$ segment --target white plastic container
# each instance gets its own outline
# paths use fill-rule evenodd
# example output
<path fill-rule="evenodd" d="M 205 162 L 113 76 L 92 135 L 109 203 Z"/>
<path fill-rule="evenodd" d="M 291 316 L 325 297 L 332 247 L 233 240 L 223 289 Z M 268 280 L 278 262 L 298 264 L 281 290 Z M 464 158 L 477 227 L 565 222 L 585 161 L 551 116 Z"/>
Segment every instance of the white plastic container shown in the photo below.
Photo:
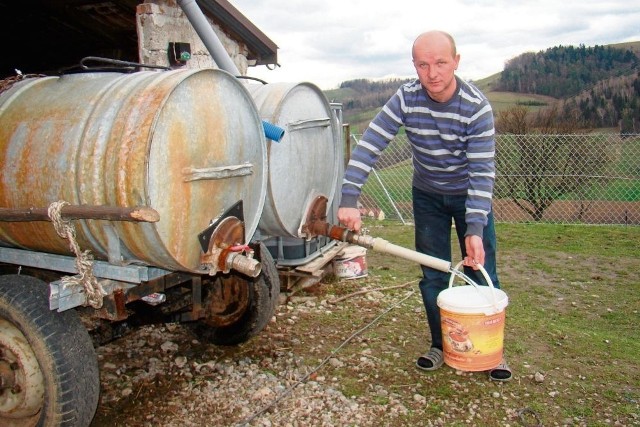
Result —
<path fill-rule="evenodd" d="M 481 270 L 489 286 L 479 286 L 475 284 L 452 287 L 453 281 L 453 273 L 450 281 L 449 288 L 444 290 L 438 295 L 437 304 L 440 309 L 443 340 L 444 362 L 453 368 L 464 371 L 485 371 L 496 367 L 501 361 L 503 357 L 503 343 L 505 319 L 505 310 L 508 303 L 508 297 L 504 291 L 494 288 L 492 283 L 485 270 Z M 462 265 L 458 264 L 457 269 Z"/>

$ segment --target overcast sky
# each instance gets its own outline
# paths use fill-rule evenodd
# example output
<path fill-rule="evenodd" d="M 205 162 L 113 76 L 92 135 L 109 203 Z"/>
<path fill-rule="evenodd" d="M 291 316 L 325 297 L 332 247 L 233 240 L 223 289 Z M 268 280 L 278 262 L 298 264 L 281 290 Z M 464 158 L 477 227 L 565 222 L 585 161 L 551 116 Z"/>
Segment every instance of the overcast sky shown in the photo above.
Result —
<path fill-rule="evenodd" d="M 425 30 L 438 29 L 451 33 L 455 38 L 461 58 L 458 75 L 466 79 L 481 79 L 502 70 L 506 61 L 525 52 L 535 52 L 559 45 L 590 46 L 640 40 L 640 5 L 637 0 L 539 0 L 535 1 L 513 0 L 387 0 L 229 0 L 233 5 L 278 45 L 278 60 L 281 66 L 272 72 L 263 66 L 250 68 L 249 75 L 273 82 L 313 82 L 322 89 L 336 88 L 343 81 L 359 78 L 409 77 L 414 75 L 411 59 L 411 46 L 416 36 Z"/>

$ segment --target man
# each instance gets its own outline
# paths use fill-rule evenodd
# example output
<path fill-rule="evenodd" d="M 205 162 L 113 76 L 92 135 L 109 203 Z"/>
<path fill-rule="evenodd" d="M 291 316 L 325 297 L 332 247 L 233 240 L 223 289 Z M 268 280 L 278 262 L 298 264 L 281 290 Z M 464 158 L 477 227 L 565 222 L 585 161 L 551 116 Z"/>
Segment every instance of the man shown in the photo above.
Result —
<path fill-rule="evenodd" d="M 412 58 L 419 79 L 400 87 L 370 124 L 353 152 L 344 178 L 338 218 L 341 223 L 358 233 L 361 226 L 360 212 L 356 207 L 362 187 L 379 156 L 403 125 L 412 148 L 414 172 L 412 186 L 416 251 L 451 261 L 451 223 L 454 222 L 466 272 L 478 283 L 484 283 L 477 271 L 480 265 L 484 266 L 495 287 L 499 288 L 496 266 L 496 238 L 491 204 L 495 177 L 494 152 L 495 148 L 493 114 L 486 97 L 474 86 L 459 79 L 455 74 L 460 59 L 453 38 L 443 31 L 429 31 L 418 36 L 413 45 Z M 423 277 L 419 285 L 431 333 L 432 342 L 429 351 L 417 359 L 416 367 L 427 371 L 436 370 L 443 364 L 442 339 L 439 309 L 436 302 L 438 294 L 448 286 L 449 274 L 422 266 Z M 511 380 L 511 372 L 505 361 L 489 372 L 490 378 L 499 381 Z"/>

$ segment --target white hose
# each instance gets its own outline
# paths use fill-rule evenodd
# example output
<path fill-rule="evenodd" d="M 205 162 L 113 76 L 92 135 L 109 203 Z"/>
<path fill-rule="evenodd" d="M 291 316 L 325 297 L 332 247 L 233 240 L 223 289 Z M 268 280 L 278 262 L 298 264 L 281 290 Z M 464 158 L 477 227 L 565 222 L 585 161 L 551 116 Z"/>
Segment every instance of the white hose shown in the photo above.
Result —
<path fill-rule="evenodd" d="M 388 253 L 407 260 L 416 262 L 422 265 L 444 272 L 450 272 L 451 266 L 451 262 L 447 261 L 411 250 L 391 243 L 381 238 L 375 238 L 372 243 L 371 247 L 373 250 Z"/>

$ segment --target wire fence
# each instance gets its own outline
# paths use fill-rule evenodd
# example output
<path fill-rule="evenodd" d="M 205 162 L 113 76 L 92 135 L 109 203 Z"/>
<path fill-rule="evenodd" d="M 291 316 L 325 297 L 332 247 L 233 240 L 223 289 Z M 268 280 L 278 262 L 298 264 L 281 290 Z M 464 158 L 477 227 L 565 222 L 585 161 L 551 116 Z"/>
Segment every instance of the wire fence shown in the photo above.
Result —
<path fill-rule="evenodd" d="M 506 134 L 496 136 L 496 177 L 493 206 L 496 220 L 500 222 L 535 222 L 640 225 L 640 135 L 592 134 L 574 134 L 558 135 L 538 134 L 516 135 Z M 411 148 L 406 136 L 399 134 L 382 154 L 364 187 L 360 201 L 362 215 L 382 219 L 396 219 L 408 224 L 413 222 L 411 187 L 413 169 Z M 361 135 L 351 134 L 351 143 L 354 147 Z"/>

